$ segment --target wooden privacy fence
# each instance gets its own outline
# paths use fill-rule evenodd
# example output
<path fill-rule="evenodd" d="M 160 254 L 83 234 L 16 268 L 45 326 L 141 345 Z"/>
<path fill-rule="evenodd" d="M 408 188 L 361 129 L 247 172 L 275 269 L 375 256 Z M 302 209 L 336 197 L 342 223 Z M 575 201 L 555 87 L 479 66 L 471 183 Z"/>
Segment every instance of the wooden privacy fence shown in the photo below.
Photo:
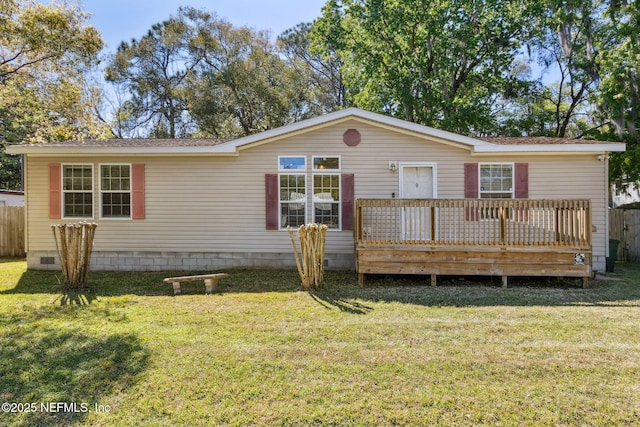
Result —
<path fill-rule="evenodd" d="M 640 210 L 632 209 L 628 210 L 622 209 L 609 209 L 609 233 L 610 239 L 614 239 L 619 241 L 617 259 L 625 261 L 640 261 Z"/>
<path fill-rule="evenodd" d="M 488 199 L 358 199 L 356 203 L 356 243 L 391 246 L 419 245 L 446 246 L 549 247 L 591 248 L 591 213 L 589 200 Z"/>
<path fill-rule="evenodd" d="M 7 257 L 20 257 L 25 256 L 25 228 L 24 207 L 8 206 L 0 207 L 0 256 Z"/>

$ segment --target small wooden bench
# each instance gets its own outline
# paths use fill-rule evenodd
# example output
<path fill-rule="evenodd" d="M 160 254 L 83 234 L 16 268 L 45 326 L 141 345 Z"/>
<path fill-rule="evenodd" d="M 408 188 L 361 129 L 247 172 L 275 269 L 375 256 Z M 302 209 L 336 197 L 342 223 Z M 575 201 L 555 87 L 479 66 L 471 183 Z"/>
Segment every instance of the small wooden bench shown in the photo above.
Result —
<path fill-rule="evenodd" d="M 187 282 L 191 281 L 204 280 L 205 285 L 207 294 L 211 294 L 215 288 L 217 284 L 219 279 L 229 277 L 229 274 L 225 273 L 213 273 L 215 274 L 210 274 L 187 276 L 165 278 L 163 281 L 168 283 L 172 283 L 174 292 L 174 295 L 179 295 L 181 292 L 180 286 L 181 282 Z"/>

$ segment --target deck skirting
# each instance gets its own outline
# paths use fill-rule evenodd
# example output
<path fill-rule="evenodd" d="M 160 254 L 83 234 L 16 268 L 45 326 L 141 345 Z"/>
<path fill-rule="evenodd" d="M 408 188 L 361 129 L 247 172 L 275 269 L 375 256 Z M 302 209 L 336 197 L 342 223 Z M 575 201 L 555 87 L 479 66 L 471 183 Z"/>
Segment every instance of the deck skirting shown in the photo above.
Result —
<path fill-rule="evenodd" d="M 592 275 L 591 252 L 580 248 L 526 247 L 522 248 L 476 247 L 383 246 L 360 245 L 356 249 L 356 268 L 360 284 L 364 283 L 364 274 L 405 274 L 430 275 L 433 286 L 437 275 L 484 276 L 501 276 L 506 287 L 508 276 L 536 276 L 581 277 L 585 288 Z"/>

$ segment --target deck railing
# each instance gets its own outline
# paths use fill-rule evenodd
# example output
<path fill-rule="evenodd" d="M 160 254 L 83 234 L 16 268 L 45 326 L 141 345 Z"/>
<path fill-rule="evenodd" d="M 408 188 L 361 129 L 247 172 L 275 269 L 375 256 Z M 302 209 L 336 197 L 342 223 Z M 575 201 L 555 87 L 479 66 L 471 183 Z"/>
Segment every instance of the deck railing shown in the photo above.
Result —
<path fill-rule="evenodd" d="M 357 199 L 355 206 L 355 234 L 357 245 L 370 245 L 490 246 L 503 247 L 539 247 L 543 246 L 591 249 L 592 235 L 590 200 L 493 199 Z"/>

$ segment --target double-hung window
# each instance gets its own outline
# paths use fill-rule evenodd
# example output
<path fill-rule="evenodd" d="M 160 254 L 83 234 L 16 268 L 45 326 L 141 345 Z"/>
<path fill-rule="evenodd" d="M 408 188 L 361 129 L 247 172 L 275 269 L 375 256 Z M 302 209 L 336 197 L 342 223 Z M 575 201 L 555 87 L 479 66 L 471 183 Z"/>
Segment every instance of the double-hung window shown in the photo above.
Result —
<path fill-rule="evenodd" d="M 131 164 L 102 164 L 100 167 L 100 176 L 101 218 L 123 218 L 127 219 L 131 218 Z"/>
<path fill-rule="evenodd" d="M 62 170 L 63 218 L 93 218 L 93 165 L 79 164 L 64 164 Z"/>
<path fill-rule="evenodd" d="M 480 198 L 493 199 L 510 199 L 514 197 L 514 183 L 513 164 L 509 163 L 494 163 L 489 164 L 479 164 L 480 180 Z M 499 214 L 496 209 L 491 208 L 487 210 L 482 210 L 481 214 L 481 218 L 487 219 L 492 218 L 496 218 Z M 507 215 L 508 219 L 512 217 L 512 213 L 508 210 Z"/>
<path fill-rule="evenodd" d="M 313 166 L 313 208 L 314 222 L 327 225 L 328 229 L 340 229 L 340 202 L 341 198 L 340 185 L 341 181 L 340 170 L 340 157 L 336 156 L 314 156 L 312 160 Z"/>
<path fill-rule="evenodd" d="M 490 163 L 479 165 L 480 181 L 480 198 L 509 199 L 514 197 L 514 183 L 513 164 L 509 163 Z"/>
<path fill-rule="evenodd" d="M 293 227 L 297 227 L 306 223 L 307 200 L 306 183 L 306 156 L 279 156 L 279 200 L 280 222 L 280 228 Z"/>
<path fill-rule="evenodd" d="M 341 191 L 340 156 L 311 156 L 311 168 L 307 167 L 307 156 L 279 156 L 278 161 L 278 184 L 279 228 L 297 227 L 308 222 L 313 222 L 327 225 L 329 229 L 341 229 Z"/>

